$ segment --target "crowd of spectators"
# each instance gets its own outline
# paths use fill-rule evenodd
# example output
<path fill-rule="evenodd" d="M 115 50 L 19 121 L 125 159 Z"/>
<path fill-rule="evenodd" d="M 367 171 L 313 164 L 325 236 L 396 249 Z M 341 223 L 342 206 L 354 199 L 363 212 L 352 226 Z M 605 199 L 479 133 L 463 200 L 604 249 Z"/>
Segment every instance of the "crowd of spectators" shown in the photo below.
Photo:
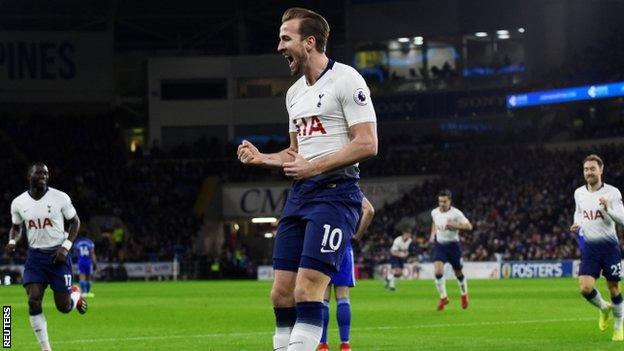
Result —
<path fill-rule="evenodd" d="M 10 221 L 8 214 L 10 200 L 28 188 L 24 171 L 32 160 L 45 160 L 51 168 L 51 185 L 69 193 L 85 223 L 84 232 L 90 234 L 96 224 L 98 255 L 102 261 L 116 262 L 169 260 L 176 254 L 182 260 L 192 257 L 202 219 L 192 210 L 204 178 L 209 175 L 219 176 L 224 181 L 254 181 L 286 179 L 280 171 L 242 168 L 235 158 L 235 145 L 206 140 L 168 152 L 153 147 L 149 152 L 130 153 L 127 149 L 121 128 L 108 118 L 78 116 L 70 117 L 35 116 L 30 119 L 4 119 L 0 134 L 0 148 L 7 151 L 0 159 L 3 169 L 1 206 L 7 214 L 0 217 L 0 237 L 7 237 Z M 475 140 L 474 132 L 455 137 L 455 142 L 449 144 L 433 138 L 431 142 L 406 142 L 404 138 L 381 139 L 380 151 L 385 156 L 362 163 L 363 177 L 434 174 L 439 176 L 416 188 L 397 202 L 379 208 L 366 238 L 357 248 L 359 262 L 366 267 L 387 261 L 390 245 L 401 223 L 410 223 L 415 237 L 412 260 L 429 261 L 432 253 L 428 240 L 430 224 L 429 212 L 436 204 L 437 191 L 448 187 L 454 194 L 454 202 L 474 224 L 474 231 L 461 235 L 466 260 L 523 260 L 577 258 L 579 254 L 575 236 L 568 232 L 572 217 L 574 189 L 583 184 L 580 161 L 589 152 L 599 153 L 606 162 L 605 181 L 619 187 L 624 180 L 624 161 L 618 157 L 624 150 L 623 146 L 609 145 L 594 149 L 574 150 L 553 150 L 527 143 L 501 142 L 500 138 L 488 138 L 487 131 L 479 135 L 481 142 L 469 144 L 465 140 Z M 224 250 L 210 266 L 210 275 L 219 276 L 230 271 L 243 275 L 253 266 L 254 258 L 244 251 Z M 13 262 L 24 261 L 25 246 L 23 242 Z M 266 150 L 278 150 L 285 145 L 271 143 Z M 0 264 L 9 257 L 0 255 Z"/>
<path fill-rule="evenodd" d="M 619 188 L 624 181 L 624 163 L 620 156 L 624 150 L 623 145 L 608 145 L 589 149 L 561 150 L 549 150 L 542 147 L 512 146 L 502 146 L 457 150 L 445 153 L 439 171 L 439 177 L 416 188 L 400 200 L 381 209 L 372 224 L 367 239 L 359 248 L 359 262 L 369 269 L 375 264 L 388 261 L 390 247 L 394 238 L 400 234 L 400 227 L 405 223 L 411 223 L 415 240 L 411 259 L 423 262 L 431 259 L 432 245 L 428 244 L 431 222 L 429 213 L 437 204 L 437 194 L 442 189 L 450 189 L 453 193 L 454 205 L 462 210 L 474 225 L 474 231 L 461 234 L 464 259 L 472 261 L 570 259 L 580 258 L 576 236 L 568 231 L 572 222 L 574 206 L 573 194 L 575 189 L 584 184 L 581 161 L 589 152 L 601 155 L 606 163 L 604 181 Z"/>
<path fill-rule="evenodd" d="M 0 208 L 4 209 L 6 215 L 0 216 L 0 237 L 7 238 L 10 225 L 9 207 L 12 199 L 27 189 L 26 170 L 31 161 L 44 160 L 50 168 L 50 185 L 69 194 L 83 221 L 81 235 L 91 235 L 95 240 L 100 260 L 113 262 L 136 261 L 153 261 L 188 252 L 200 225 L 200 219 L 193 215 L 193 205 L 208 165 L 202 162 L 189 162 L 173 160 L 146 160 L 132 157 L 126 147 L 121 128 L 105 116 L 33 116 L 29 118 L 6 118 L 1 121 L 4 138 L 0 139 L 0 147 L 8 152 L 0 158 L 3 169 L 2 185 L 3 195 L 0 199 Z M 15 263 L 25 259 L 25 239 L 14 257 Z M 98 223 L 97 227 L 90 226 L 91 222 Z"/>

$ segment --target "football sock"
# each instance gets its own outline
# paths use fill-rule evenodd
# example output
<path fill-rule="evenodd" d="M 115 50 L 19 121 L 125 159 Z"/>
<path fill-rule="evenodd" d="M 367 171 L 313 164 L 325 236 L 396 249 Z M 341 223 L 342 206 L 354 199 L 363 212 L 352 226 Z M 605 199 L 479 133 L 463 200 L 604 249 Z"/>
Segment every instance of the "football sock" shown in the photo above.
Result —
<path fill-rule="evenodd" d="M 327 334 L 329 318 L 329 302 L 328 300 L 324 300 L 323 305 L 324 303 L 323 312 L 323 330 L 320 341 L 322 343 L 326 343 L 327 341 Z"/>
<path fill-rule="evenodd" d="M 322 332 L 323 316 L 323 302 L 300 302 L 296 304 L 297 318 L 295 325 L 292 330 L 287 351 L 315 351 L 318 346 Z"/>
<path fill-rule="evenodd" d="M 90 293 L 91 289 L 91 282 L 88 280 L 85 281 L 86 291 L 88 293 Z"/>
<path fill-rule="evenodd" d="M 290 338 L 291 332 L 296 320 L 296 311 L 295 307 L 274 307 L 274 311 L 276 319 L 276 326 L 275 333 L 273 339 L 273 347 L 275 351 L 286 351 L 288 348 L 288 343 Z"/>
<path fill-rule="evenodd" d="M 586 299 L 589 302 L 593 305 L 603 310 L 608 308 L 608 303 L 604 300 L 603 300 L 599 291 L 595 289 L 593 289 L 590 293 L 586 295 L 584 293 L 583 295 Z"/>
<path fill-rule="evenodd" d="M 623 299 L 621 294 L 616 295 L 618 296 L 612 297 L 614 322 L 614 329 L 622 329 L 623 325 L 623 307 L 622 303 Z"/>
<path fill-rule="evenodd" d="M 468 289 L 467 280 L 464 275 L 462 275 L 457 277 L 458 282 L 461 294 L 461 295 L 465 295 L 468 293 Z"/>
<path fill-rule="evenodd" d="M 51 348 L 49 342 L 47 330 L 47 322 L 45 317 L 43 313 L 40 313 L 36 315 L 30 315 L 29 317 L 31 326 L 41 347 L 42 350 L 50 350 Z"/>
<path fill-rule="evenodd" d="M 387 277 L 388 283 L 388 287 L 391 288 L 395 288 L 395 278 L 394 274 L 390 273 Z"/>
<path fill-rule="evenodd" d="M 337 320 L 339 329 L 340 337 L 341 342 L 348 342 L 349 340 L 351 325 L 351 307 L 349 298 L 346 297 L 338 299 L 337 304 Z"/>
<path fill-rule="evenodd" d="M 443 275 L 436 275 L 435 278 L 435 283 L 436 287 L 441 299 L 446 298 L 447 296 L 445 281 L 445 279 Z"/>
<path fill-rule="evenodd" d="M 79 282 L 80 288 L 83 293 L 88 293 L 87 282 L 84 280 L 80 280 Z"/>

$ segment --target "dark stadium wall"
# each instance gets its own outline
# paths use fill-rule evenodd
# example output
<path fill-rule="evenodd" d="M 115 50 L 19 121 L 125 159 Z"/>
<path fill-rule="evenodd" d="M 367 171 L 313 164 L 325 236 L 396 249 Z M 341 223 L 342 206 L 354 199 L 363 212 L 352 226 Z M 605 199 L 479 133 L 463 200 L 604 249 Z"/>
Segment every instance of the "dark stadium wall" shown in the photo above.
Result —
<path fill-rule="evenodd" d="M 235 135 L 235 126 L 271 125 L 280 125 L 287 126 L 284 122 L 285 114 L 283 95 L 260 98 L 237 98 L 237 83 L 242 78 L 262 78 L 272 77 L 289 79 L 288 71 L 283 58 L 278 55 L 259 55 L 255 56 L 221 57 L 186 57 L 152 58 L 148 64 L 148 84 L 150 144 L 157 139 L 162 146 L 174 145 L 181 134 L 189 133 L 197 137 L 203 136 L 210 137 L 215 136 L 223 140 L 231 140 Z M 223 79 L 226 83 L 226 93 L 224 98 L 182 99 L 168 99 L 163 96 L 163 81 L 168 80 L 177 81 L 192 80 L 194 79 Z M 166 136 L 163 132 L 164 128 L 170 128 Z M 205 126 L 200 130 L 192 130 L 199 126 Z M 279 133 L 280 129 L 273 133 Z M 172 140 L 164 140 L 165 137 Z"/>
<path fill-rule="evenodd" d="M 578 53 L 589 47 L 598 45 L 613 34 L 617 32 L 620 21 L 617 15 L 624 12 L 624 6 L 623 2 L 609 1 L 558 0 L 560 1 L 531 1 L 530 11 L 525 11 L 527 18 L 526 26 L 527 30 L 526 55 L 528 69 L 536 74 L 561 66 L 574 60 Z"/>
<path fill-rule="evenodd" d="M 622 33 L 622 23 L 621 18 L 624 13 L 624 2 L 620 1 L 594 1 L 572 0 L 566 2 L 566 13 L 565 11 L 566 25 L 565 29 L 568 49 L 567 54 L 572 55 L 589 46 L 598 45 L 612 35 L 618 33 Z"/>
<path fill-rule="evenodd" d="M 113 95 L 113 76 L 112 72 L 113 42 L 112 37 L 104 32 L 85 33 L 70 31 L 2 31 L 0 35 L 0 93 L 0 102 L 21 103 L 56 103 L 111 102 Z"/>
<path fill-rule="evenodd" d="M 353 5 L 346 11 L 348 36 L 352 42 L 380 40 L 413 35 L 424 35 L 432 33 L 455 33 L 459 31 L 459 11 L 458 0 L 441 0 L 437 1 L 419 0 L 417 1 L 396 1 L 390 2 Z"/>

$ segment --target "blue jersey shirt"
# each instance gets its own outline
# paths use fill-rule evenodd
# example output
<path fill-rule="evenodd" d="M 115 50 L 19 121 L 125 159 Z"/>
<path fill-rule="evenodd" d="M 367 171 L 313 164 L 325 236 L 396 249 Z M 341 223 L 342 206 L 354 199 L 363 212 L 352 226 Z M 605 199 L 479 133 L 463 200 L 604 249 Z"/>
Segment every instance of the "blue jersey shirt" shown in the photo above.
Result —
<path fill-rule="evenodd" d="M 78 238 L 73 245 L 75 255 L 78 259 L 78 264 L 91 264 L 91 255 L 95 247 L 93 241 L 87 238 Z"/>

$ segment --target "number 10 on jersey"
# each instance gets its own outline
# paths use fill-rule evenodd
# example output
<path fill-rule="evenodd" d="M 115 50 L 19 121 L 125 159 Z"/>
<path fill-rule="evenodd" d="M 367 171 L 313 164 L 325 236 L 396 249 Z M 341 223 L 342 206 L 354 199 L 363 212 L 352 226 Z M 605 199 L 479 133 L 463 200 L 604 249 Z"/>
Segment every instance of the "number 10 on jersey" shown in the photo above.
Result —
<path fill-rule="evenodd" d="M 326 224 L 322 227 L 324 227 L 324 233 L 321 245 L 321 252 L 324 253 L 335 252 L 340 246 L 342 242 L 343 238 L 343 231 L 339 228 L 335 228 L 332 230 L 330 224 Z"/>

